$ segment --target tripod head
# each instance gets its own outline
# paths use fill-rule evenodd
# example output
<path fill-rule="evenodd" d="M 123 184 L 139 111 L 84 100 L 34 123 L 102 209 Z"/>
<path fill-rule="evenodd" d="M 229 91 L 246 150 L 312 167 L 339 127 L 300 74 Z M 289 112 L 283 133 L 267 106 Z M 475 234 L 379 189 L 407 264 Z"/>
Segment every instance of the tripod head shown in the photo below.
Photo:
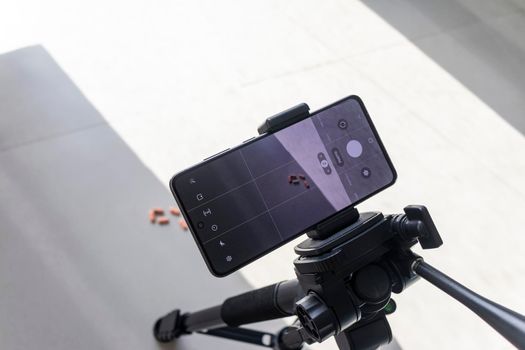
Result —
<path fill-rule="evenodd" d="M 424 249 L 438 248 L 443 242 L 425 206 L 407 206 L 404 214 L 385 216 L 381 213 L 377 212 L 359 214 L 355 208 L 345 211 L 329 222 L 325 222 L 308 234 L 310 238 L 295 247 L 295 252 L 300 256 L 294 262 L 297 278 L 306 295 L 296 303 L 296 313 L 306 333 L 316 342 L 322 342 L 335 334 L 340 342 L 349 337 L 353 343 L 363 344 L 367 341 L 376 346 L 390 342 L 392 335 L 384 314 L 395 311 L 395 304 L 390 298 L 392 292 L 399 293 L 419 278 L 412 269 L 412 264 L 420 258 L 409 249 L 419 241 Z M 329 235 L 329 228 L 343 227 Z"/>

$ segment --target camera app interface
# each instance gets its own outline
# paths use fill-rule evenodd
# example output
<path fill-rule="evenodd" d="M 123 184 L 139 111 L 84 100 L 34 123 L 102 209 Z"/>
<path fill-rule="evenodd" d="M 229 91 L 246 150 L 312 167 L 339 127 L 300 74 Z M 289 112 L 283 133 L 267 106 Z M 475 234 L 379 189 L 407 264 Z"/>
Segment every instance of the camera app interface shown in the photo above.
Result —
<path fill-rule="evenodd" d="M 347 99 L 304 120 L 268 136 L 264 137 L 180 175 L 176 180 L 175 187 L 189 217 L 191 227 L 215 271 L 221 274 L 232 270 L 263 252 L 290 239 L 325 218 L 392 183 L 393 173 L 359 103 L 352 99 Z"/>

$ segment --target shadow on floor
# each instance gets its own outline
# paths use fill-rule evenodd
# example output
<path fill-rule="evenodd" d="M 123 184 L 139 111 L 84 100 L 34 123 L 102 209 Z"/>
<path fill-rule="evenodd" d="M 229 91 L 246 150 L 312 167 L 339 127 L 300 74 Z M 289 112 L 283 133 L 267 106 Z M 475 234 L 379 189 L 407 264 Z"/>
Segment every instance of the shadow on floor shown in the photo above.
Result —
<path fill-rule="evenodd" d="M 151 206 L 167 207 L 173 205 L 173 199 L 169 191 L 140 160 L 83 95 L 42 46 L 35 46 L 0 55 L 0 243 L 0 310 L 0 349 L 27 349 L 35 346 L 42 349 L 161 349 L 153 337 L 152 327 L 156 318 L 180 306 L 185 312 L 217 304 L 227 297 L 251 288 L 238 273 L 222 279 L 215 278 L 208 272 L 191 235 L 172 224 L 163 227 L 151 224 L 146 217 Z M 176 341 L 177 349 L 245 349 L 256 347 L 220 339 L 196 335 Z M 266 324 L 273 330 L 282 327 L 281 321 Z M 174 344 L 162 349 L 173 349 Z"/>

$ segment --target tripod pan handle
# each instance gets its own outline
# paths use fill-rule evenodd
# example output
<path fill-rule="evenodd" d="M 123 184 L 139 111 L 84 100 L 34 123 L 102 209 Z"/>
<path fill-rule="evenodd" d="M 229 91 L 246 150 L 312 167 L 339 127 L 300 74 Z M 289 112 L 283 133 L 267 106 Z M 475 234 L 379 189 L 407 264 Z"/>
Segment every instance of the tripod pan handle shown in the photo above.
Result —
<path fill-rule="evenodd" d="M 281 282 L 248 292 L 226 299 L 222 305 L 221 310 L 221 318 L 228 326 L 236 326 L 273 319 L 285 317 L 293 315 L 295 302 L 300 297 L 302 292 L 300 288 L 297 279 Z"/>

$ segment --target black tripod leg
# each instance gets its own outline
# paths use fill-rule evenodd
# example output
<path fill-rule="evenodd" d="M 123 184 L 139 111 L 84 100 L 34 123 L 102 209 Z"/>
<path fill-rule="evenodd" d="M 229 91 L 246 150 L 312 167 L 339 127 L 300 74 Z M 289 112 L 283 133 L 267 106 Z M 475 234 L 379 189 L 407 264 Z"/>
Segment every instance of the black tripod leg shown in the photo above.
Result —
<path fill-rule="evenodd" d="M 248 292 L 226 299 L 223 304 L 192 313 L 181 314 L 179 310 L 175 310 L 158 320 L 154 327 L 154 337 L 161 342 L 169 342 L 184 334 L 215 329 L 227 326 L 234 327 L 246 324 L 285 317 L 293 315 L 295 302 L 304 295 L 297 280 L 289 280 Z"/>
<path fill-rule="evenodd" d="M 199 331 L 199 333 L 220 337 L 252 344 L 267 347 L 273 348 L 275 344 L 276 340 L 276 336 L 273 334 L 244 328 L 234 327 L 223 327 L 221 328 L 211 329 L 207 331 Z"/>

